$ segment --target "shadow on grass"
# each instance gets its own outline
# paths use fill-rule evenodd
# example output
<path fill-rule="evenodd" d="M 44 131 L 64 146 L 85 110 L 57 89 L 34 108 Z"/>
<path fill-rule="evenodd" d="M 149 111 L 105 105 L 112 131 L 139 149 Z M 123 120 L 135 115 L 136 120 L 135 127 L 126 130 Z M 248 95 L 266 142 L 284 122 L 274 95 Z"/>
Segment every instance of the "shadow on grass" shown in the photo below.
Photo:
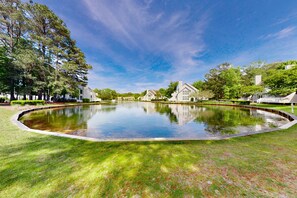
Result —
<path fill-rule="evenodd" d="M 180 168 L 187 168 L 187 164 L 199 161 L 202 155 L 193 155 L 185 145 L 192 145 L 196 143 L 192 142 L 108 142 L 100 143 L 77 140 L 46 136 L 36 136 L 27 139 L 23 143 L 18 143 L 9 147 L 0 147 L 1 159 L 4 163 L 0 169 L 0 191 L 4 191 L 15 185 L 22 186 L 27 193 L 34 189 L 38 192 L 44 195 L 56 195 L 64 195 L 74 194 L 82 192 L 93 194 L 98 194 L 105 196 L 111 193 L 117 193 L 121 194 L 132 193 L 136 194 L 144 191 L 153 192 L 163 192 L 165 188 L 160 185 L 162 181 L 166 180 L 166 175 L 171 169 Z M 168 185 L 174 185 L 169 182 Z"/>
<path fill-rule="evenodd" d="M 26 195 L 51 196 L 91 195 L 96 196 L 108 196 L 112 194 L 121 195 L 151 194 L 174 196 L 195 195 L 201 195 L 203 190 L 194 186 L 185 187 L 186 182 L 191 181 L 191 174 L 196 172 L 195 177 L 202 180 L 206 178 L 208 173 L 201 173 L 195 169 L 200 164 L 211 161 L 210 158 L 218 164 L 242 168 L 250 167 L 252 170 L 260 158 L 264 164 L 271 163 L 269 158 L 275 153 L 266 154 L 276 147 L 271 145 L 277 140 L 280 147 L 286 145 L 296 148 L 293 142 L 296 137 L 296 127 L 286 132 L 286 136 L 291 134 L 291 138 L 279 136 L 280 132 L 237 138 L 221 141 L 183 141 L 161 142 L 104 142 L 100 143 L 41 135 L 34 135 L 9 146 L 0 146 L 0 190 L 8 195 L 14 194 L 16 196 Z M 234 158 L 229 162 L 226 156 L 220 157 L 226 153 Z M 242 164 L 236 157 L 242 157 L 247 162 Z M 259 166 L 259 170 L 264 172 L 263 166 Z M 179 175 L 181 171 L 185 175 Z"/>

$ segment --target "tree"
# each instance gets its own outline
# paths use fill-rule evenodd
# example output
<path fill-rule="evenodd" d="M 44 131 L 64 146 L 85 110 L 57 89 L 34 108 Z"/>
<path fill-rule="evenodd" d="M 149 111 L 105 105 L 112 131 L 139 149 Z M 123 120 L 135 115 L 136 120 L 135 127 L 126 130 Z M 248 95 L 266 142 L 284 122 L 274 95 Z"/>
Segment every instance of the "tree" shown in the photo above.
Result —
<path fill-rule="evenodd" d="M 102 99 L 103 100 L 111 100 L 115 99 L 118 95 L 115 90 L 110 89 L 108 88 L 100 90 L 98 89 L 94 89 L 94 92 L 97 93 L 97 97 Z"/>
<path fill-rule="evenodd" d="M 223 98 L 226 99 L 238 98 L 241 97 L 241 86 L 242 88 L 241 81 L 241 75 L 240 68 L 235 68 L 231 67 L 231 68 L 224 70 L 221 72 L 220 76 L 224 84 L 220 84 L 223 85 L 223 91 L 224 95 Z"/>
<path fill-rule="evenodd" d="M 267 87 L 272 90 L 269 93 L 272 95 L 280 96 L 284 96 L 297 91 L 297 66 L 295 66 L 291 69 L 286 70 L 282 69 L 272 69 L 268 71 L 268 73 L 267 77 L 264 82 Z"/>
<path fill-rule="evenodd" d="M 176 91 L 178 84 L 178 82 L 170 82 L 170 84 L 169 84 L 167 89 L 166 90 L 165 95 L 167 98 L 171 98 L 173 96 L 171 96 L 174 91 Z"/>
<path fill-rule="evenodd" d="M 251 85 L 249 86 L 243 86 L 242 88 L 242 92 L 243 96 L 247 97 L 253 95 L 257 94 L 258 93 L 262 93 L 264 91 L 264 87 L 259 85 Z"/>
<path fill-rule="evenodd" d="M 6 52 L 4 48 L 5 47 L 0 47 L 0 90 L 1 90 L 0 92 L 4 92 L 9 91 L 9 85 L 8 87 L 9 82 L 9 78 L 7 78 L 7 74 L 9 69 L 9 63 L 11 60 L 7 57 Z"/>
<path fill-rule="evenodd" d="M 14 63 L 15 57 L 15 53 L 19 43 L 19 41 L 23 36 L 25 32 L 24 25 L 24 12 L 22 4 L 20 0 L 1 0 L 0 9 L 0 45 L 5 49 L 7 57 L 12 60 L 5 65 L 10 69 L 6 69 L 6 78 L 10 80 L 8 84 L 12 101 L 14 98 L 15 87 L 18 82 L 19 78 L 19 73 L 21 73 L 21 69 Z"/>
<path fill-rule="evenodd" d="M 206 80 L 205 83 L 205 88 L 212 91 L 215 99 L 220 99 L 224 98 L 226 99 L 237 98 L 241 96 L 241 91 L 240 93 L 241 85 L 241 75 L 240 68 L 233 68 L 231 64 L 227 63 L 224 63 L 220 65 L 216 67 L 218 68 L 211 69 L 209 73 L 205 75 Z"/>
<path fill-rule="evenodd" d="M 38 94 L 38 99 L 45 98 L 49 99 L 50 95 L 64 94 L 69 93 L 74 95 L 79 85 L 85 86 L 87 83 L 87 74 L 91 66 L 86 63 L 84 53 L 76 46 L 76 42 L 70 38 L 70 32 L 63 21 L 45 5 L 34 3 L 23 3 L 19 0 L 1 0 L 0 9 L 0 45 L 3 50 L 2 55 L 8 58 L 6 62 L 1 64 L 0 75 L 4 77 L 1 81 L 0 84 L 4 89 L 4 86 L 9 88 L 12 101 L 14 98 L 15 92 L 24 94 L 24 100 L 26 95 Z"/>
<path fill-rule="evenodd" d="M 243 76 L 242 74 L 243 85 L 247 86 L 251 86 L 255 84 L 255 76 L 258 75 L 262 75 L 262 78 L 265 78 L 266 74 L 266 72 L 264 68 L 266 64 L 265 63 L 261 61 L 256 61 L 258 62 L 254 62 L 247 66 L 243 68 Z"/>
<path fill-rule="evenodd" d="M 196 89 L 200 90 L 200 91 L 204 89 L 205 83 L 203 81 L 199 80 L 197 81 L 192 84 Z"/>
<path fill-rule="evenodd" d="M 162 88 L 161 89 L 160 87 L 159 92 L 161 96 L 161 97 L 165 97 L 166 95 L 166 89 Z"/>
<path fill-rule="evenodd" d="M 201 91 L 196 92 L 192 94 L 191 95 L 191 96 L 199 100 L 207 100 L 213 98 L 214 96 L 213 92 L 209 90 L 203 90 Z"/>

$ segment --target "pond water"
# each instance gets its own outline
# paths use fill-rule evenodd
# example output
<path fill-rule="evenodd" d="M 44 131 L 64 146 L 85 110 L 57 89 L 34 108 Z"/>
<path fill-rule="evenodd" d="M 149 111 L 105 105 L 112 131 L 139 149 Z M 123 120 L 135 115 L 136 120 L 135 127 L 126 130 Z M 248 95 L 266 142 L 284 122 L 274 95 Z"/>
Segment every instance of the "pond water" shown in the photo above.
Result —
<path fill-rule="evenodd" d="M 285 124 L 290 121 L 276 114 L 260 110 L 233 107 L 213 106 L 198 106 L 192 105 L 147 103 L 136 102 L 134 103 L 123 103 L 107 105 L 88 105 L 35 111 L 24 115 L 20 121 L 28 127 L 35 129 L 50 131 L 102 139 L 156 138 L 183 139 L 202 139 L 212 137 L 221 137 L 228 136 L 240 133 L 265 131 Z"/>

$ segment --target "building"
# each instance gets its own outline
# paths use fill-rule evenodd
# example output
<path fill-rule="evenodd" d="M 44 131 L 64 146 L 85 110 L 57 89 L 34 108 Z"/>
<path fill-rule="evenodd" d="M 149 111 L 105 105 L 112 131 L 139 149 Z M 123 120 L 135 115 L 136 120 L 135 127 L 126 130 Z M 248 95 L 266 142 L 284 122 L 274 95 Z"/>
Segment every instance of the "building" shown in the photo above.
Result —
<path fill-rule="evenodd" d="M 117 97 L 117 101 L 135 101 L 135 97 L 133 96 L 129 96 L 125 97 Z"/>
<path fill-rule="evenodd" d="M 96 93 L 89 87 L 85 87 L 79 86 L 79 96 L 77 101 L 80 102 L 82 102 L 83 99 L 89 99 L 91 103 L 92 102 L 97 102 L 102 100 L 98 98 Z"/>
<path fill-rule="evenodd" d="M 184 82 L 180 81 L 179 80 L 178 85 L 176 90 L 173 94 L 172 92 L 172 96 L 169 100 L 169 101 L 184 102 L 192 101 L 196 101 L 196 98 L 193 96 L 192 95 L 199 91 L 196 88 L 191 85 L 187 83 L 182 83 Z"/>
<path fill-rule="evenodd" d="M 157 96 L 157 94 L 155 90 L 147 90 L 145 96 L 141 97 L 141 100 L 144 101 L 150 101 L 157 98 L 156 94 Z"/>
<path fill-rule="evenodd" d="M 268 94 L 270 90 L 271 89 L 265 88 L 264 92 L 261 93 L 257 93 L 249 97 L 248 100 L 259 103 L 273 103 L 278 104 L 276 103 L 285 104 L 290 104 L 294 103 L 297 104 L 297 93 L 295 92 L 292 93 L 284 97 L 282 97 L 272 96 Z M 259 85 L 262 84 L 262 76 L 260 75 L 256 75 L 255 78 L 255 85 Z M 287 65 L 285 69 L 290 69 L 295 65 Z"/>
<path fill-rule="evenodd" d="M 270 96 L 266 95 L 261 98 L 260 97 L 257 101 L 257 103 L 274 103 L 278 104 L 276 103 L 285 104 L 297 104 L 297 96 L 296 92 L 294 92 L 292 93 L 287 96 L 283 97 L 278 97 Z"/>
<path fill-rule="evenodd" d="M 255 78 L 255 85 L 259 85 L 262 84 L 262 75 L 256 75 Z"/>

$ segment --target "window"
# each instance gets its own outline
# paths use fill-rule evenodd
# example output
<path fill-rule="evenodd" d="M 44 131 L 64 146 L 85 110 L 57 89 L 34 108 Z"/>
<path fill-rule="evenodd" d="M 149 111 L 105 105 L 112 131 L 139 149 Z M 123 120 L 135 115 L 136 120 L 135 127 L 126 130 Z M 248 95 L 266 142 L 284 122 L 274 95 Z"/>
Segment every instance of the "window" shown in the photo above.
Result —
<path fill-rule="evenodd" d="M 183 100 L 189 100 L 189 97 L 187 96 L 183 96 Z"/>
<path fill-rule="evenodd" d="M 189 95 L 190 94 L 190 90 L 186 89 L 184 90 L 183 91 L 183 95 Z"/>

